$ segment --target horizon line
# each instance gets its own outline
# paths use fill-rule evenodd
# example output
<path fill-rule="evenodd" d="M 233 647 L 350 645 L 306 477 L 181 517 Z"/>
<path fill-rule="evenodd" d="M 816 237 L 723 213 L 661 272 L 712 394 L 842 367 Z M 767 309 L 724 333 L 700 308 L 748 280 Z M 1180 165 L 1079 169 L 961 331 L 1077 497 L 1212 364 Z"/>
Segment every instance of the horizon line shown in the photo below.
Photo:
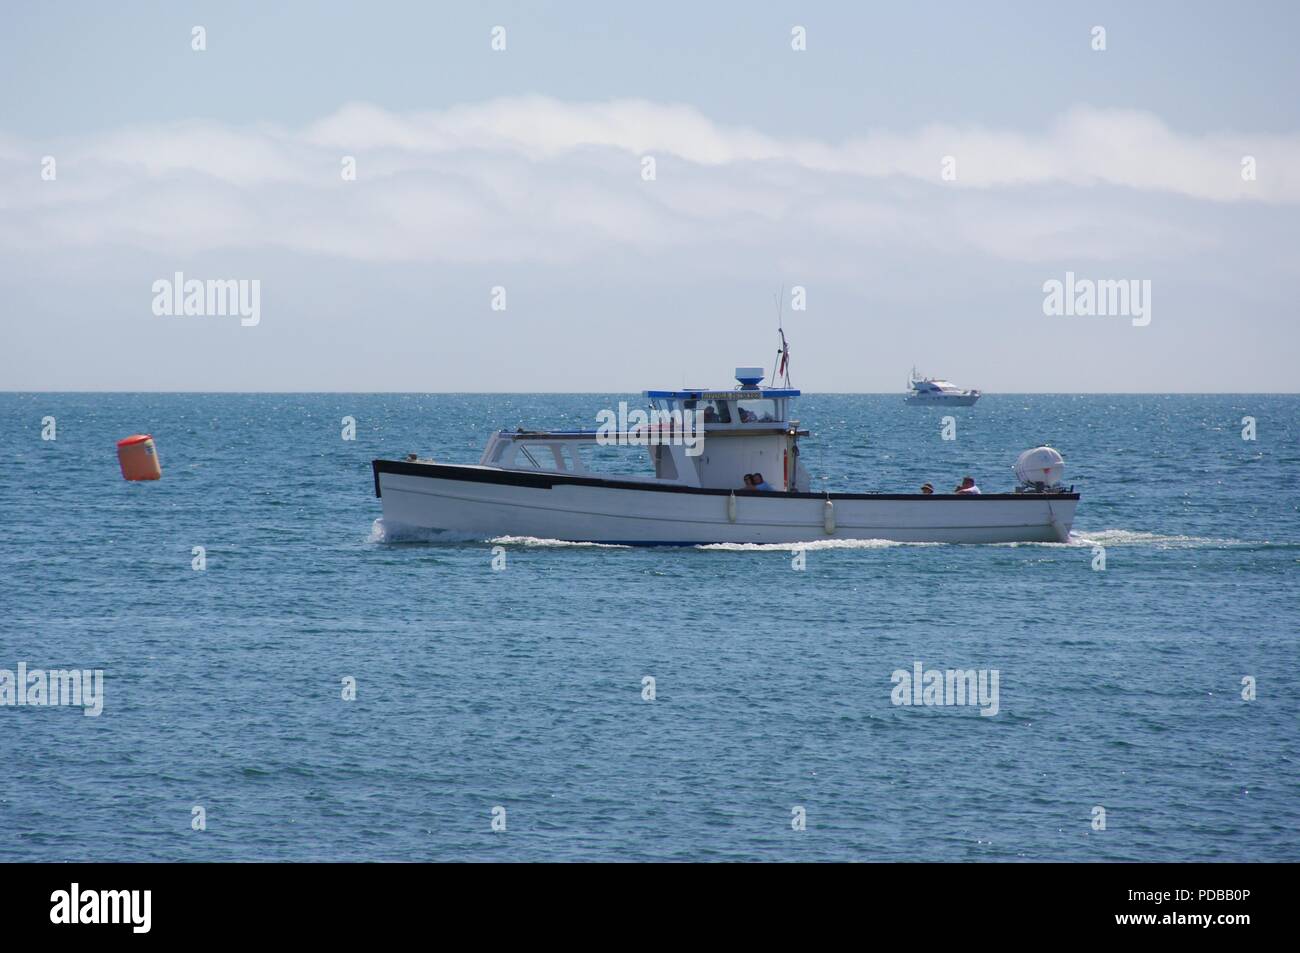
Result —
<path fill-rule="evenodd" d="M 411 390 L 130 390 L 122 389 L 30 390 L 0 389 L 0 395 L 55 395 L 74 394 L 97 395 L 111 394 L 134 395 L 260 395 L 271 394 L 294 395 L 481 395 L 485 396 L 498 395 L 598 396 L 612 394 L 643 396 L 639 391 L 466 390 L 433 391 Z M 1031 396 L 1298 396 L 1300 391 L 1040 391 L 981 392 L 980 399 L 1002 396 L 1014 397 Z M 801 396 L 888 396 L 907 397 L 907 391 L 801 391 Z"/>

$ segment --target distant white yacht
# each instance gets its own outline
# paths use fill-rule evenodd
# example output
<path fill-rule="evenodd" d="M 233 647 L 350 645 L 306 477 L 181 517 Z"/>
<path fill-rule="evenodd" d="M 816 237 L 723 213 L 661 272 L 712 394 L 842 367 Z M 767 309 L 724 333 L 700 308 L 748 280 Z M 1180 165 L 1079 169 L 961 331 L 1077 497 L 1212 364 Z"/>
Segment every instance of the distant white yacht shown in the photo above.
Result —
<path fill-rule="evenodd" d="M 937 379 L 920 377 L 913 366 L 908 383 L 909 390 L 904 401 L 909 404 L 926 405 L 973 406 L 981 396 L 980 390 L 963 390 L 948 381 Z"/>

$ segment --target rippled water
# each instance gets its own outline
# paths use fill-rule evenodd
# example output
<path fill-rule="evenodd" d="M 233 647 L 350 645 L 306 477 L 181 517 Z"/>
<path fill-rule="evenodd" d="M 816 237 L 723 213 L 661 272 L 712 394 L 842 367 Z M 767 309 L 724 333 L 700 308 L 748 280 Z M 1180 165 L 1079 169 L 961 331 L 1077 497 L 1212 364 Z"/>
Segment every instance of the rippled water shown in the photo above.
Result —
<path fill-rule="evenodd" d="M 944 489 L 971 472 L 986 490 L 1009 488 L 1016 452 L 1045 441 L 1061 450 L 1081 499 L 1072 544 L 961 546 L 831 541 L 810 545 L 802 572 L 779 545 L 638 549 L 515 539 L 487 542 L 388 541 L 373 492 L 369 460 L 418 450 L 446 462 L 475 462 L 488 431 L 499 426 L 593 426 L 595 412 L 629 395 L 0 395 L 4 461 L 0 495 L 0 666 L 103 668 L 105 709 L 96 719 L 69 708 L 0 707 L 0 859 L 839 859 L 1300 860 L 1296 671 L 1300 551 L 1300 398 L 1292 396 L 988 396 L 974 409 L 905 408 L 897 396 L 811 395 L 800 402 L 814 489 L 909 491 L 927 479 Z M 998 670 L 998 714 L 984 718 L 976 707 L 894 706 L 892 674 L 920 661 L 926 668 Z M 155 435 L 165 476 L 156 484 L 125 484 L 117 470 L 113 441 L 140 430 Z M 957 417 L 957 440 L 940 439 L 943 413 Z M 1258 440 L 1242 441 L 1242 417 L 1257 418 Z M 356 418 L 356 441 L 340 439 L 343 416 Z M 56 417 L 57 440 L 40 439 L 44 416 Z M 193 546 L 206 547 L 207 570 L 192 570 Z M 506 570 L 492 572 L 493 544 L 504 546 Z M 493 807 L 505 808 L 506 832 L 492 832 Z M 340 698 L 346 676 L 357 679 L 356 701 Z M 207 830 L 191 830 L 194 807 L 205 809 Z M 807 830 L 792 830 L 793 808 L 806 810 Z M 1256 679 L 1257 699 L 1242 700 L 1245 676 Z M 1105 547 L 1106 571 L 1093 571 L 1097 544 Z M 655 679 L 655 700 L 642 700 L 644 677 Z M 1095 807 L 1106 809 L 1106 830 L 1093 829 Z"/>

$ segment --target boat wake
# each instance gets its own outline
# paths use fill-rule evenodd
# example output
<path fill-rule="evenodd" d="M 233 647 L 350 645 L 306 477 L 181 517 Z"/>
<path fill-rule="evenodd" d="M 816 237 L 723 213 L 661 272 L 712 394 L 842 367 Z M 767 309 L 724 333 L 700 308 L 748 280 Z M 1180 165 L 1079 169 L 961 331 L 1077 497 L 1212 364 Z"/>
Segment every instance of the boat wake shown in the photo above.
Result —
<path fill-rule="evenodd" d="M 788 552 L 795 547 L 810 551 L 842 549 L 847 550 L 864 550 L 900 547 L 922 547 L 950 545 L 945 543 L 933 542 L 903 542 L 880 539 L 830 539 L 796 543 L 723 543 L 701 544 L 693 547 L 702 550 L 745 552 L 768 552 L 775 551 Z"/>
<path fill-rule="evenodd" d="M 1235 539 L 1162 534 L 1121 529 L 1071 531 L 1068 543 L 1042 542 L 1016 542 L 985 544 L 997 547 L 1046 547 L 1143 546 L 1164 549 L 1219 548 L 1226 547 L 1290 547 L 1297 544 L 1264 541 L 1252 542 Z M 583 548 L 622 549 L 637 548 L 628 545 L 509 535 L 489 538 L 469 533 L 445 531 L 397 525 L 388 527 L 381 518 L 374 520 L 367 542 L 375 544 L 468 544 L 518 546 L 530 548 Z M 699 550 L 730 552 L 788 552 L 796 547 L 809 551 L 840 550 L 873 550 L 900 547 L 924 547 L 965 545 L 939 542 L 906 542 L 869 538 L 865 539 L 827 539 L 796 543 L 720 543 L 698 544 L 692 547 Z"/>
<path fill-rule="evenodd" d="M 850 550 L 866 550 L 899 547 L 916 547 L 968 545 L 1003 547 L 1069 547 L 1090 548 L 1096 546 L 1148 546 L 1158 548 L 1211 548 L 1245 546 L 1290 546 L 1284 543 L 1252 543 L 1235 539 L 1171 535 L 1119 529 L 1105 529 L 1093 531 L 1071 532 L 1068 542 L 1014 542 L 983 544 L 960 544 L 940 542 L 903 542 L 878 539 L 837 539 L 813 541 L 802 543 L 759 544 L 755 543 L 722 543 L 697 545 L 697 549 L 741 552 L 754 551 L 788 551 L 797 546 L 810 551 L 839 549 Z"/>
<path fill-rule="evenodd" d="M 527 547 L 585 547 L 615 549 L 623 549 L 634 548 L 626 545 L 593 542 L 573 541 L 568 541 L 557 539 L 540 538 L 528 536 L 503 536 L 487 540 L 492 543 L 499 545 L 521 545 Z"/>
<path fill-rule="evenodd" d="M 367 542 L 375 544 L 404 544 L 408 543 L 439 544 L 454 544 L 511 545 L 529 547 L 556 547 L 631 548 L 622 545 L 520 536 L 486 537 L 480 534 L 439 530 L 398 525 L 387 525 L 380 517 L 373 522 Z"/>
<path fill-rule="evenodd" d="M 374 520 L 367 542 L 379 544 L 418 543 L 465 543 L 484 542 L 483 537 L 470 534 L 399 525 L 386 525 L 382 517 Z"/>
<path fill-rule="evenodd" d="M 1162 548 L 1195 548 L 1252 545 L 1241 540 L 1222 538 L 1211 538 L 1180 535 L 1169 535 L 1120 529 L 1103 529 L 1097 530 L 1072 531 L 1067 545 L 1085 547 L 1098 546 L 1152 546 Z"/>

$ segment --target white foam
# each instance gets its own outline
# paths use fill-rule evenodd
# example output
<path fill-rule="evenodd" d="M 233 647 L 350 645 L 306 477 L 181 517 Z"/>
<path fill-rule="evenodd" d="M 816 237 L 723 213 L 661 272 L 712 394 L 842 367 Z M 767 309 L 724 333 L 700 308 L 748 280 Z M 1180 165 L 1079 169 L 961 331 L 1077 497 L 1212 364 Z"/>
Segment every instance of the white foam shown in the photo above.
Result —
<path fill-rule="evenodd" d="M 520 545 L 528 547 L 583 547 L 606 548 L 631 548 L 626 545 L 564 540 L 526 536 L 503 536 L 490 539 L 489 542 L 502 545 Z"/>
<path fill-rule="evenodd" d="M 743 552 L 749 551 L 762 552 L 778 551 L 787 552 L 796 547 L 809 551 L 837 549 L 857 550 L 889 548 L 903 546 L 940 546 L 948 544 L 933 542 L 903 542 L 880 539 L 831 539 L 792 543 L 718 543 L 696 545 L 696 549 Z"/>
<path fill-rule="evenodd" d="M 1165 548 L 1186 548 L 1242 545 L 1241 540 L 1218 538 L 1209 538 L 1181 535 L 1169 535 L 1120 529 L 1104 529 L 1093 531 L 1070 532 L 1069 545 L 1080 546 L 1121 546 L 1125 545 L 1154 546 Z"/>
<path fill-rule="evenodd" d="M 474 534 L 405 526 L 387 526 L 381 518 L 374 520 L 367 542 L 372 543 L 486 543 L 534 548 L 631 548 L 622 544 L 572 541 L 528 536 L 504 536 L 489 538 Z M 1149 546 L 1163 548 L 1187 548 L 1250 545 L 1240 540 L 1163 534 L 1121 529 L 1071 531 L 1068 543 L 1042 542 L 1014 542 L 985 545 L 1013 547 L 1030 546 L 1068 546 L 1072 547 L 1115 546 Z M 935 542 L 904 542 L 869 538 L 865 539 L 826 539 L 795 543 L 716 543 L 695 545 L 695 549 L 737 552 L 788 552 L 796 546 L 808 551 L 831 550 L 869 550 L 908 546 L 920 547 L 949 545 Z"/>
<path fill-rule="evenodd" d="M 377 518 L 373 523 L 367 542 L 372 543 L 456 543 L 481 542 L 484 538 L 479 535 L 400 525 L 387 526 L 382 518 Z"/>

